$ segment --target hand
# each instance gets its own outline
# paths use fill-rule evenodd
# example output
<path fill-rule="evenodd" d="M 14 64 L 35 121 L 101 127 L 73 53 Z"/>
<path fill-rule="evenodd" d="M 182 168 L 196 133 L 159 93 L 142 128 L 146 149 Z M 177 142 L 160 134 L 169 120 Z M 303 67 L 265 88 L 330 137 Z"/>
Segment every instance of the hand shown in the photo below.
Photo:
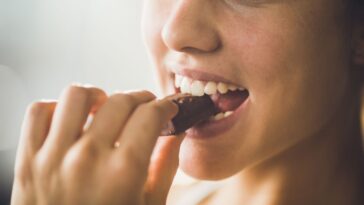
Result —
<path fill-rule="evenodd" d="M 164 204 L 171 184 L 178 165 L 178 158 L 179 146 L 182 139 L 174 136 L 161 138 L 154 150 L 158 136 L 164 124 L 170 120 L 178 111 L 177 106 L 167 100 L 155 100 L 155 96 L 149 92 L 145 91 L 126 93 L 118 93 L 108 97 L 102 90 L 93 87 L 69 86 L 62 94 L 58 102 L 37 102 L 29 106 L 23 125 L 16 161 L 15 174 L 12 198 L 12 204 L 16 205 L 49 204 L 53 205 L 62 204 L 72 205 L 89 204 L 119 204 L 131 205 Z M 93 120 L 88 128 L 84 129 L 85 123 L 89 115 L 94 115 Z M 118 147 L 114 146 L 117 141 Z"/>

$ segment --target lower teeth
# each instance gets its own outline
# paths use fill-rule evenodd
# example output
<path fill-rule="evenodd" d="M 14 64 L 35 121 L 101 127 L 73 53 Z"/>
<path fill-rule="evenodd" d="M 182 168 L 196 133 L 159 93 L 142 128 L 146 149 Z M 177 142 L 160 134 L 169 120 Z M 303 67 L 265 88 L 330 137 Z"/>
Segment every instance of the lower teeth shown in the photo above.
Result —
<path fill-rule="evenodd" d="M 217 114 L 216 115 L 211 117 L 210 120 L 211 120 L 215 121 L 220 120 L 229 116 L 234 113 L 232 112 L 234 111 L 227 111 L 225 112 L 221 112 Z"/>

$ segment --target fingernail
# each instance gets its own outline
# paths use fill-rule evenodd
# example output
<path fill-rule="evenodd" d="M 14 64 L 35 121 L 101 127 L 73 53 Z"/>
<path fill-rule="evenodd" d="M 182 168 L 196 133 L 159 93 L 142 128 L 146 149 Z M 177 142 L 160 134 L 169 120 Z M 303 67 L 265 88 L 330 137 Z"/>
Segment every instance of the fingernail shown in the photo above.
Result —
<path fill-rule="evenodd" d="M 52 103 L 57 101 L 58 100 L 50 99 L 41 99 L 40 102 L 47 103 Z"/>
<path fill-rule="evenodd" d="M 114 94 L 122 93 L 122 91 L 120 90 L 115 90 L 111 93 Z"/>
<path fill-rule="evenodd" d="M 91 88 L 95 87 L 95 86 L 89 83 L 84 84 L 82 86 L 86 88 Z"/>
<path fill-rule="evenodd" d="M 128 90 L 124 91 L 124 93 L 128 94 L 137 92 L 141 92 L 141 90 L 133 89 Z"/>
<path fill-rule="evenodd" d="M 74 86 L 82 87 L 82 84 L 79 82 L 72 82 L 71 85 Z"/>

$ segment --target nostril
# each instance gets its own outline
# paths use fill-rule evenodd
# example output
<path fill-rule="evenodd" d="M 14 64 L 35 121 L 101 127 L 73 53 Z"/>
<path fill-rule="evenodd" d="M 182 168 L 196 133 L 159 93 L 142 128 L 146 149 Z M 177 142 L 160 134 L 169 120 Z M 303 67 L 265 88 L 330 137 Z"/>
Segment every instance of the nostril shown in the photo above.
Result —
<path fill-rule="evenodd" d="M 207 53 L 207 52 L 209 53 L 214 52 L 220 49 L 221 48 L 220 43 L 219 44 L 215 44 L 217 45 L 215 46 L 208 47 L 202 50 L 203 49 L 199 49 L 194 47 L 186 47 L 180 50 L 181 52 L 188 53 Z"/>

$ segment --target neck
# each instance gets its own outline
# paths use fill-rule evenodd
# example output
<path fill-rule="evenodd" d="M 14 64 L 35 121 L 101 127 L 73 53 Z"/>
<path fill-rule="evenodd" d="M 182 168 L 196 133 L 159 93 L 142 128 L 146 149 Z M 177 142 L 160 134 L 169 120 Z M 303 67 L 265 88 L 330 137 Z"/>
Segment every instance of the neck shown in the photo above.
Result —
<path fill-rule="evenodd" d="M 284 205 L 289 204 L 350 204 L 354 205 L 359 204 L 364 204 L 364 199 L 361 192 L 364 188 L 364 176 L 362 142 L 361 138 L 359 110 L 360 105 L 352 102 L 359 102 L 359 100 L 349 101 L 342 108 L 328 127 L 316 135 L 279 154 L 273 158 L 267 160 L 253 167 L 246 169 L 242 172 L 231 179 L 231 183 L 222 191 L 217 194 L 215 199 L 223 198 L 225 202 L 227 198 L 232 200 L 230 204 L 241 204 L 241 202 L 246 202 L 244 204 Z"/>

